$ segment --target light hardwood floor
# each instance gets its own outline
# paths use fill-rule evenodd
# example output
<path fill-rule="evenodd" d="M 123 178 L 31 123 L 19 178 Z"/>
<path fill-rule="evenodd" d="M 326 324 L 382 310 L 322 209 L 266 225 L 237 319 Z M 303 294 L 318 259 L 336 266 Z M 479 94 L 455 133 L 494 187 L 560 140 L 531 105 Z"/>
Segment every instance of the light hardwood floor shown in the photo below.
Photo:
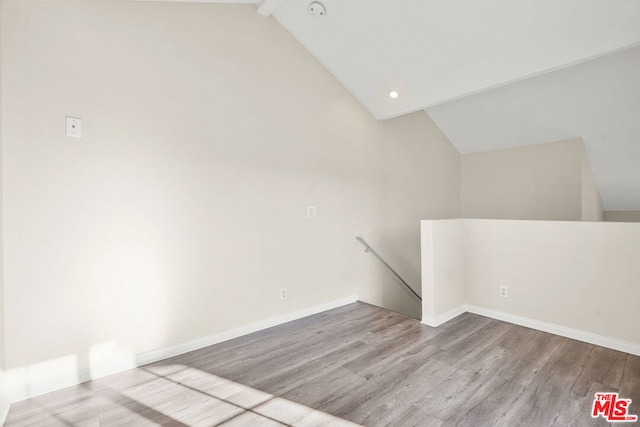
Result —
<path fill-rule="evenodd" d="M 59 426 L 142 425 L 194 426 L 233 425 L 251 426 L 274 425 L 349 425 L 353 423 L 369 426 L 575 426 L 608 425 L 602 418 L 594 419 L 590 415 L 595 392 L 616 391 L 624 398 L 632 399 L 630 414 L 640 414 L 640 357 L 619 352 L 467 313 L 437 328 L 432 328 L 396 313 L 362 303 L 350 305 L 156 363 L 15 404 L 10 411 L 7 426 Z"/>

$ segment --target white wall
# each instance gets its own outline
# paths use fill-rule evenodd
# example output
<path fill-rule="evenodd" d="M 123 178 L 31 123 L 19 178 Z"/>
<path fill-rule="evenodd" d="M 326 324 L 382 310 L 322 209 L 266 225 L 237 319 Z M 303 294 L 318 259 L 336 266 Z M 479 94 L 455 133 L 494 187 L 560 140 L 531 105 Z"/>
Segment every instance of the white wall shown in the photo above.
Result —
<path fill-rule="evenodd" d="M 0 422 L 2 422 L 6 416 L 9 406 L 9 400 L 6 392 L 4 375 L 5 363 L 5 350 L 4 341 L 5 329 L 4 325 L 5 309 L 3 259 L 3 222 L 2 218 L 3 212 L 2 206 L 3 200 L 2 194 L 3 184 L 2 155 L 3 139 L 3 77 L 3 57 L 2 53 L 4 25 L 3 24 L 3 2 L 0 0 Z"/>
<path fill-rule="evenodd" d="M 582 206 L 582 221 L 604 221 L 604 214 L 603 207 L 597 186 L 592 171 L 586 150 L 585 149 L 584 144 L 581 144 L 583 153 L 582 164 L 581 182 L 582 188 L 581 196 Z"/>
<path fill-rule="evenodd" d="M 352 236 L 371 225 L 361 219 L 360 207 L 371 205 L 358 159 L 378 130 L 370 115 L 276 23 L 257 14 L 252 6 L 57 1 L 6 1 L 5 80 L 5 257 L 7 366 L 13 368 L 77 353 L 80 367 L 88 366 L 91 346 L 115 340 L 120 347 L 138 353 L 185 341 L 299 308 L 355 294 L 358 290 L 357 256 Z M 66 114 L 83 118 L 83 138 L 65 138 L 63 125 Z M 306 219 L 304 206 L 318 205 L 319 219 Z M 289 299 L 283 303 L 278 298 L 280 287 L 289 288 Z"/>
<path fill-rule="evenodd" d="M 437 326 L 447 320 L 447 315 L 451 310 L 455 310 L 467 303 L 467 255 L 465 247 L 465 235 L 464 222 L 460 220 L 441 220 L 439 221 L 421 221 L 421 248 L 422 270 L 423 322 L 433 326 Z"/>
<path fill-rule="evenodd" d="M 3 196 L 6 363 L 13 372 L 54 372 L 60 370 L 95 369 L 96 361 L 168 347 L 360 293 L 365 301 L 415 312 L 398 285 L 354 239 L 358 234 L 371 240 L 377 250 L 399 263 L 398 271 L 417 278 L 420 266 L 417 237 L 408 231 L 390 239 L 396 230 L 417 230 L 419 218 L 459 216 L 459 155 L 423 112 L 380 124 L 274 19 L 260 16 L 251 5 L 6 0 L 3 57 L 4 87 Z M 66 115 L 83 118 L 83 138 L 65 138 L 63 124 Z M 306 205 L 318 205 L 319 218 L 306 219 Z M 278 301 L 280 287 L 289 288 L 288 301 Z"/>
<path fill-rule="evenodd" d="M 382 122 L 383 145 L 379 154 L 383 160 L 374 180 L 383 193 L 378 206 L 379 218 L 375 231 L 369 236 L 363 236 L 417 292 L 421 293 L 420 221 L 425 218 L 438 219 L 459 217 L 460 211 L 459 191 L 460 187 L 460 155 L 422 109 L 421 111 Z M 421 318 L 421 305 L 409 292 L 404 290 L 395 278 L 378 264 L 375 260 L 371 259 L 379 271 L 378 278 L 386 283 L 369 289 L 378 293 L 374 295 L 364 290 L 359 294 L 364 298 L 370 298 L 379 305 Z"/>
<path fill-rule="evenodd" d="M 3 47 L 3 2 L 0 0 L 0 376 L 4 366 L 4 297 L 3 248 L 2 240 L 3 224 L 2 218 L 3 212 L 2 206 L 3 200 L 2 194 L 3 186 L 2 153 L 4 128 L 3 125 L 3 64 L 2 45 Z"/>
<path fill-rule="evenodd" d="M 640 290 L 637 285 L 640 274 L 640 226 L 636 224 L 587 222 L 476 220 L 458 220 L 454 221 L 422 221 L 423 246 L 433 244 L 433 253 L 440 255 L 430 264 L 423 264 L 423 268 L 431 267 L 436 270 L 430 274 L 441 279 L 433 283 L 424 283 L 430 289 L 435 289 L 434 295 L 435 307 L 442 293 L 458 301 L 461 291 L 466 297 L 464 303 L 481 309 L 546 323 L 630 344 L 640 350 L 640 332 L 637 327 L 637 302 L 640 297 Z M 452 222 L 463 223 L 462 244 L 454 242 L 456 235 L 449 233 L 448 239 L 439 241 L 431 237 L 437 229 L 450 230 Z M 438 273 L 448 269 L 450 265 L 458 265 L 463 258 L 464 282 Z M 509 298 L 499 298 L 499 285 L 508 285 Z M 448 306 L 433 311 L 432 317 L 442 316 Z"/>
<path fill-rule="evenodd" d="M 597 220 L 602 218 L 602 207 L 581 138 L 570 140 L 462 155 L 461 160 L 461 182 L 462 216 L 467 218 L 500 219 L 559 220 Z"/>

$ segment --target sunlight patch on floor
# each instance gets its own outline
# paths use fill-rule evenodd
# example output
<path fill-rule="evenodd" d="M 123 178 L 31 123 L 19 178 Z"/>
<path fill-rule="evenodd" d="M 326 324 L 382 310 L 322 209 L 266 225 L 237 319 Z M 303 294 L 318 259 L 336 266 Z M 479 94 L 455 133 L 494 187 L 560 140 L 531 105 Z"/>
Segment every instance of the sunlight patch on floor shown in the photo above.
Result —
<path fill-rule="evenodd" d="M 200 370 L 183 365 L 157 364 L 130 370 L 41 396 L 15 404 L 20 406 L 19 415 L 8 418 L 7 426 L 108 426 L 155 426 L 164 425 L 187 426 L 245 426 L 250 427 L 273 426 L 320 426 L 335 427 L 358 426 L 350 422 L 308 407 Z"/>

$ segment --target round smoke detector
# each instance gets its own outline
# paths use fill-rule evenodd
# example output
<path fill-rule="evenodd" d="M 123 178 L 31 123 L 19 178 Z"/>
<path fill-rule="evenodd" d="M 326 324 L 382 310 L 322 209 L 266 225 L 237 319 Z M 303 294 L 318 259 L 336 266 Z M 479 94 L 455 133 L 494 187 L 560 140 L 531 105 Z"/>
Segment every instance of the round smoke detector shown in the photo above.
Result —
<path fill-rule="evenodd" d="M 326 14 L 326 10 L 325 6 L 321 3 L 317 1 L 314 1 L 309 4 L 309 9 L 308 7 L 309 12 L 312 16 L 321 17 L 325 15 Z"/>

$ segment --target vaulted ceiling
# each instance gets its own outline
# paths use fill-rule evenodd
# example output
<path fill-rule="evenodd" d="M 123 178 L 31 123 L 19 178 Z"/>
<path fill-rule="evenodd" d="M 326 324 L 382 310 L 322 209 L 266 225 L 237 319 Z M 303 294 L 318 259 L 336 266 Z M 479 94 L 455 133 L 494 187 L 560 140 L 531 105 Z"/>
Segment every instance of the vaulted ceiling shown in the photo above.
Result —
<path fill-rule="evenodd" d="M 320 0 L 327 10 L 323 17 L 309 14 L 310 0 L 200 0 L 214 2 L 255 4 L 258 12 L 278 19 L 377 119 L 385 119 L 424 109 L 462 154 L 579 137 L 583 138 L 605 210 L 640 210 L 640 0 L 463 0 Z M 394 100 L 387 95 L 395 90 L 400 95 Z"/>

